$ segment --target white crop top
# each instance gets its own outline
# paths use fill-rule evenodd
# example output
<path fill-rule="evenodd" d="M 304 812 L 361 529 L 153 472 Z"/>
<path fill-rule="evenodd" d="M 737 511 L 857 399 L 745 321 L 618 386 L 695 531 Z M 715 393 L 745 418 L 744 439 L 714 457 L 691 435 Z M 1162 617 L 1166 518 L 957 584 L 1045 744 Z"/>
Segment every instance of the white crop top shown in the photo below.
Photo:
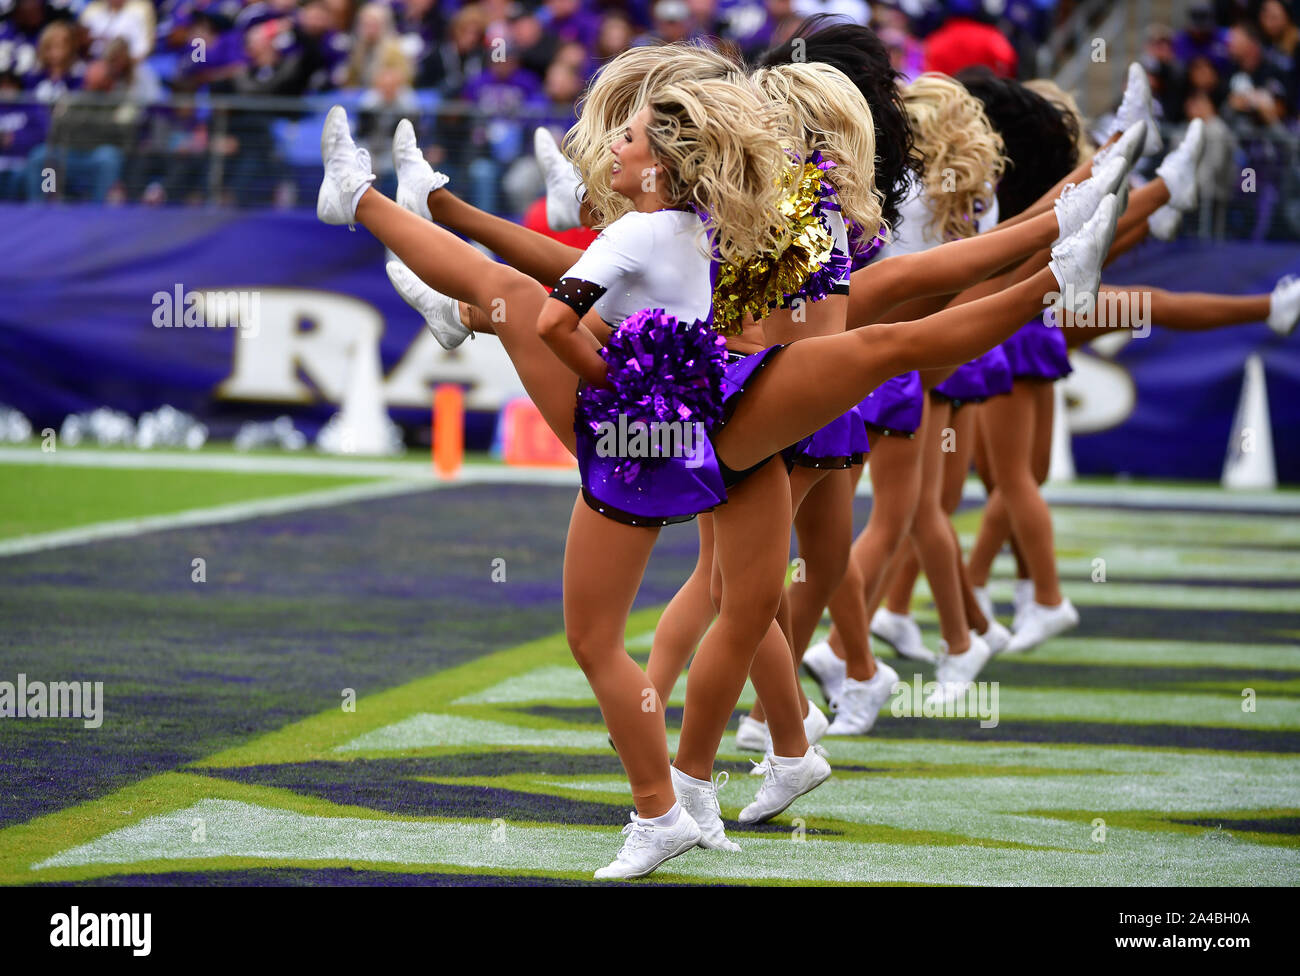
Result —
<path fill-rule="evenodd" d="M 630 315 L 647 308 L 662 308 L 682 322 L 704 321 L 711 311 L 712 291 L 706 234 L 700 217 L 692 211 L 663 210 L 650 213 L 634 212 L 625 215 L 607 227 L 563 277 L 551 296 L 568 303 L 580 316 L 593 307 L 604 321 L 615 327 Z"/>
<path fill-rule="evenodd" d="M 924 193 L 924 185 L 912 179 L 909 183 L 908 192 L 899 207 L 902 226 L 892 232 L 889 242 L 881 249 L 880 256 L 884 258 L 924 251 L 945 243 L 935 232 L 931 225 L 933 212 Z M 997 224 L 999 219 L 997 198 L 994 194 L 991 207 L 976 218 L 976 231 L 982 232 Z"/>

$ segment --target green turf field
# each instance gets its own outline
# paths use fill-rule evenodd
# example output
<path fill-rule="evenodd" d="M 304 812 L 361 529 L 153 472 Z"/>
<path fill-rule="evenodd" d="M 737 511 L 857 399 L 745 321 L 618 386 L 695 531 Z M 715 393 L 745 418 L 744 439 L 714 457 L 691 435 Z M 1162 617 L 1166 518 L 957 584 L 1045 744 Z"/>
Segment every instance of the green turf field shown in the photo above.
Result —
<path fill-rule="evenodd" d="M 341 707 L 333 674 L 289 708 L 260 690 L 245 699 L 251 733 L 224 716 L 188 759 L 146 765 L 84 801 L 64 782 L 68 798 L 0 829 L 0 882 L 257 883 L 420 883 L 421 878 L 521 883 L 583 881 L 615 854 L 631 799 L 586 683 L 558 632 L 522 643 L 510 638 L 512 608 L 553 612 L 555 562 L 503 593 L 455 579 L 460 560 L 472 563 L 506 544 L 486 537 L 499 526 L 485 490 L 452 489 L 394 502 L 358 502 L 341 518 L 309 526 L 286 517 L 202 537 L 209 550 L 240 552 L 269 532 L 276 548 L 250 554 L 222 608 L 176 590 L 167 632 L 203 627 L 204 640 L 168 651 L 194 660 L 169 693 L 193 708 L 214 679 L 255 682 L 271 664 L 249 664 L 242 647 L 288 614 L 283 635 L 310 632 L 300 648 L 276 633 L 277 668 L 324 669 L 329 658 L 305 656 L 323 626 L 343 649 L 371 638 L 364 657 L 395 679 L 363 682 L 353 711 Z M 711 883 L 1233 885 L 1300 884 L 1300 521 L 1293 515 L 1127 509 L 1096 503 L 1054 511 L 1063 580 L 1084 618 L 1080 630 L 1022 658 L 996 659 L 984 676 L 999 685 L 997 725 L 982 729 L 977 719 L 884 715 L 871 735 L 825 742 L 836 775 L 772 824 L 746 831 L 733 821 L 760 783 L 728 734 L 718 766 L 731 775 L 719 798 L 740 854 L 694 851 L 663 866 L 652 881 Z M 103 603 L 104 623 L 67 631 L 18 614 L 14 643 L 0 646 L 0 681 L 45 645 L 56 660 L 80 661 L 101 630 L 142 642 L 147 628 Z M 339 578 L 296 563 L 292 605 L 260 590 L 255 570 L 286 553 L 327 544 L 358 556 Z M 49 556 L 0 560 L 0 572 L 41 576 L 39 592 L 57 605 L 93 597 L 94 580 L 77 579 L 58 591 L 70 563 Z M 101 554 L 108 566 L 135 552 L 141 562 L 198 544 L 179 531 L 115 543 Z M 501 512 L 518 512 L 520 498 L 561 528 L 571 491 L 534 487 L 500 498 Z M 461 640 L 461 627 L 489 627 L 444 666 L 426 664 L 402 642 L 412 635 L 432 647 Z M 72 487 L 51 478 L 52 498 L 128 491 L 122 472 L 96 471 Z M 659 608 L 637 611 L 628 629 L 630 651 L 644 661 Z M 661 543 L 672 559 L 653 593 L 687 566 L 691 534 L 679 532 Z M 48 748 L 31 730 L 0 726 L 0 743 L 17 755 Z M 390 632 L 382 622 L 448 588 L 452 596 Z M 334 621 L 326 605 L 359 589 L 366 599 Z M 552 558 L 560 537 L 554 533 L 517 544 Z M 670 745 L 680 724 L 682 681 L 667 709 Z M 135 733 L 94 740 L 99 751 L 128 751 Z M 922 588 L 917 613 L 933 641 L 934 615 Z M 404 589 L 421 568 L 433 582 L 416 594 Z M 160 663 L 133 677 L 145 696 Z M 98 550 L 77 546 L 75 566 L 89 566 Z M 174 734 L 199 736 L 203 729 L 180 718 Z M 258 485 L 248 480 L 225 488 L 246 498 Z M 72 525 L 65 515 L 46 512 L 50 529 Z M 1106 582 L 1093 582 L 1098 557 L 1106 561 Z M 967 512 L 958 525 L 968 537 L 977 515 Z M 385 524 L 393 536 L 370 539 Z"/>

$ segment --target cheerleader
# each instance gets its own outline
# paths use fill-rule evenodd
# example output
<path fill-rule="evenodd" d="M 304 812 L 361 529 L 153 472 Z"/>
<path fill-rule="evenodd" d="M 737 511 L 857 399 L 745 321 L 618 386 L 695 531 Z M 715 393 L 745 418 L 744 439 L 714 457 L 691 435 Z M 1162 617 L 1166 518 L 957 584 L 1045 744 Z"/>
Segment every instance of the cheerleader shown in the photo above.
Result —
<path fill-rule="evenodd" d="M 579 456 L 584 485 L 571 522 L 565 569 L 566 627 L 575 656 L 588 675 L 630 778 L 637 807 L 624 848 L 601 877 L 637 877 L 701 841 L 700 829 L 676 802 L 668 769 L 662 712 L 641 707 L 655 692 L 622 647 L 623 625 L 659 526 L 718 505 L 716 519 L 789 518 L 788 479 L 774 460 L 780 450 L 826 425 L 891 374 L 966 361 L 1006 337 L 1008 319 L 1028 316 L 1053 292 L 1095 297 L 1099 266 L 1113 236 L 1117 200 L 1108 195 L 1086 225 L 1054 248 L 1048 266 L 994 296 L 912 322 L 878 326 L 771 348 L 726 371 L 731 388 L 720 395 L 691 396 L 721 382 L 721 357 L 703 329 L 671 323 L 709 317 L 711 251 L 737 264 L 772 249 L 779 174 L 789 167 L 768 108 L 741 85 L 685 82 L 649 92 L 612 151 L 611 184 L 635 203 L 635 210 L 611 224 L 548 298 L 535 280 L 496 264 L 457 238 L 385 199 L 371 188 L 369 157 L 352 142 L 342 108 L 331 110 L 322 138 L 325 171 L 317 214 L 327 224 L 364 224 L 419 277 L 444 294 L 482 309 L 504 308 L 494 328 L 513 357 L 539 410 Z M 718 742 L 761 640 L 773 625 L 785 567 L 784 540 L 736 535 L 716 549 L 724 583 L 719 619 L 703 643 L 689 677 L 683 739 Z M 700 467 L 674 463 L 635 469 L 577 442 L 586 422 L 610 408 L 630 407 L 645 377 L 690 417 L 706 419 L 709 437 Z M 602 319 L 621 322 L 603 356 L 581 320 L 596 303 Z M 568 377 L 533 354 L 540 339 L 552 350 Z M 798 761 L 802 773 L 819 774 L 812 750 Z M 699 247 L 705 229 L 712 230 L 712 245 Z M 588 384 L 578 398 L 575 376 Z M 647 191 L 643 173 L 657 174 Z M 823 395 L 809 400 L 810 383 Z"/>
<path fill-rule="evenodd" d="M 879 597 L 886 571 L 908 533 L 916 533 L 918 546 L 932 557 L 928 561 L 944 631 L 943 651 L 970 671 L 960 679 L 950 674 L 944 689 L 972 680 L 990 651 L 968 627 L 955 566 L 959 561 L 944 520 L 914 519 L 932 455 L 942 456 L 937 442 L 947 424 L 944 406 L 926 403 L 919 373 L 907 378 L 917 402 L 910 422 L 889 421 L 890 427 L 875 436 L 870 467 L 873 488 L 871 513 L 866 528 L 853 544 L 852 567 L 830 601 L 833 626 L 829 637 L 811 650 L 805 662 L 837 709 L 829 734 L 850 735 L 868 732 L 899 677 L 892 667 L 872 658 L 866 622 Z M 948 76 L 927 73 L 903 89 L 919 157 L 925 160 L 923 180 L 913 184 L 903 207 L 904 229 L 881 251 L 885 255 L 915 253 L 941 245 L 945 239 L 964 239 L 997 221 L 993 188 L 1002 173 L 1001 141 L 991 130 L 980 103 Z M 896 639 L 900 654 L 918 659 L 929 655 L 923 647 Z M 945 671 L 953 667 L 945 656 Z"/>

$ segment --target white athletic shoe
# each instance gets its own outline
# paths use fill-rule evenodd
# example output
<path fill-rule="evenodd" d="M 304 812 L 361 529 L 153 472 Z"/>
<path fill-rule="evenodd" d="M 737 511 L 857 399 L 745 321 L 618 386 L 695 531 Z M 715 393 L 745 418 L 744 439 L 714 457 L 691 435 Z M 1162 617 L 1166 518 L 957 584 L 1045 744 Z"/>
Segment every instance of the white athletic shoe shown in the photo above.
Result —
<path fill-rule="evenodd" d="M 1204 148 L 1204 122 L 1200 119 L 1193 119 L 1182 142 L 1166 156 L 1156 171 L 1156 175 L 1164 181 L 1170 193 L 1169 205 L 1184 213 L 1192 211 L 1197 205 L 1198 190 L 1196 177 L 1197 165 Z"/>
<path fill-rule="evenodd" d="M 1139 122 L 1146 121 L 1147 127 L 1142 155 L 1149 156 L 1160 152 L 1163 144 L 1155 118 L 1153 100 L 1146 72 L 1140 63 L 1132 62 L 1129 67 L 1125 92 L 1112 127 L 1112 131 L 1128 129 Z"/>
<path fill-rule="evenodd" d="M 534 154 L 542 172 L 546 187 L 547 223 L 554 232 L 581 227 L 580 209 L 583 187 L 578 171 L 562 152 L 549 130 L 539 127 L 534 132 Z"/>
<path fill-rule="evenodd" d="M 1151 235 L 1160 241 L 1172 241 L 1177 236 L 1183 216 L 1181 212 L 1169 204 L 1165 204 L 1159 208 L 1148 217 L 1148 225 Z"/>
<path fill-rule="evenodd" d="M 735 739 L 737 749 L 747 751 L 766 752 L 770 745 L 770 739 L 767 724 L 763 722 L 759 722 L 746 715 L 741 717 Z"/>
<path fill-rule="evenodd" d="M 1127 171 L 1124 160 L 1118 157 L 1113 157 L 1100 166 L 1094 166 L 1092 176 L 1079 184 L 1067 184 L 1054 204 L 1059 230 L 1055 244 L 1077 233 L 1097 209 L 1101 201 L 1107 194 L 1117 193 L 1126 179 Z"/>
<path fill-rule="evenodd" d="M 698 780 L 683 773 L 673 765 L 671 774 L 674 790 L 681 808 L 695 821 L 700 831 L 699 847 L 736 852 L 741 848 L 726 837 L 716 793 L 728 782 L 729 773 L 722 771 L 713 782 Z"/>
<path fill-rule="evenodd" d="M 1012 636 L 1011 631 L 990 615 L 988 629 L 978 636 L 988 645 L 992 654 L 996 655 L 1005 649 Z"/>
<path fill-rule="evenodd" d="M 1112 194 L 1103 199 L 1096 212 L 1076 234 L 1053 246 L 1049 266 L 1061 289 L 1060 307 L 1080 314 L 1095 316 L 1097 292 L 1100 282 L 1101 268 L 1113 240 L 1118 213 L 1116 197 Z"/>
<path fill-rule="evenodd" d="M 1288 337 L 1295 328 L 1300 315 L 1300 277 L 1288 275 L 1279 280 L 1270 297 L 1270 311 L 1267 322 L 1270 328 L 1279 335 Z"/>
<path fill-rule="evenodd" d="M 820 641 L 810 647 L 803 657 L 802 665 L 818 684 L 828 703 L 836 699 L 846 676 L 846 662 L 836 656 L 828 642 Z"/>
<path fill-rule="evenodd" d="M 318 194 L 317 207 L 318 219 L 327 224 L 354 226 L 356 206 L 365 190 L 377 178 L 371 171 L 371 159 L 368 151 L 357 147 L 351 136 L 346 111 L 336 104 L 328 113 L 322 130 L 321 145 L 324 174 Z"/>
<path fill-rule="evenodd" d="M 806 738 L 810 746 L 815 745 L 825 734 L 830 724 L 823 712 L 809 700 L 808 707 L 808 712 L 803 721 Z"/>
<path fill-rule="evenodd" d="M 831 776 L 830 765 L 814 746 L 810 746 L 804 757 L 791 761 L 781 761 L 771 754 L 766 757 L 765 778 L 754 801 L 743 809 L 737 819 L 746 824 L 765 822 L 778 815 L 788 808 L 794 800 L 814 789 Z"/>
<path fill-rule="evenodd" d="M 447 185 L 449 178 L 444 174 L 433 169 L 419 149 L 414 129 L 409 120 L 402 119 L 397 126 L 393 140 L 393 158 L 398 181 L 395 201 L 405 209 L 431 221 L 432 217 L 428 207 L 428 197 L 430 193 Z"/>
<path fill-rule="evenodd" d="M 899 680 L 897 672 L 885 663 L 877 660 L 875 676 L 864 682 L 847 677 L 835 702 L 836 716 L 825 734 L 833 736 L 865 734 L 871 730 L 881 709 L 890 699 Z"/>
<path fill-rule="evenodd" d="M 403 263 L 395 260 L 387 263 L 385 267 L 390 281 L 401 297 L 418 313 L 422 316 L 429 330 L 443 348 L 449 350 L 456 347 L 473 334 L 461 322 L 458 301 L 435 290 L 420 279 Z"/>
<path fill-rule="evenodd" d="M 925 663 L 934 663 L 937 659 L 935 654 L 924 646 L 919 626 L 910 614 L 896 614 L 881 606 L 873 615 L 870 625 L 871 633 L 889 643 L 900 657 Z"/>
<path fill-rule="evenodd" d="M 596 871 L 594 875 L 597 880 L 642 878 L 650 874 L 665 862 L 697 846 L 701 840 L 701 831 L 689 813 L 682 809 L 676 823 L 671 826 L 659 826 L 640 820 L 632 813 L 630 822 L 622 828 L 626 839 L 614 862 Z"/>
<path fill-rule="evenodd" d="M 981 670 L 993 656 L 993 652 L 980 636 L 972 632 L 970 646 L 964 653 L 955 655 L 947 653 L 947 643 L 940 641 L 943 654 L 936 668 L 936 678 L 938 686 L 926 701 L 933 702 L 953 701 L 968 690 Z"/>
<path fill-rule="evenodd" d="M 985 618 L 991 621 L 995 619 L 994 605 L 989 595 L 987 586 L 977 586 L 972 588 L 974 597 Z"/>
<path fill-rule="evenodd" d="M 1015 580 L 1013 592 L 1013 614 L 1012 631 L 1018 628 L 1025 612 L 1034 601 L 1035 589 L 1032 580 L 1019 578 Z"/>
<path fill-rule="evenodd" d="M 1017 627 L 1011 639 L 1003 653 L 1008 654 L 1022 653 L 1031 650 L 1050 638 L 1058 635 L 1076 626 L 1079 621 L 1079 614 L 1068 598 L 1063 598 L 1061 603 L 1054 607 L 1049 607 L 1033 602 L 1025 612 L 1021 625 Z"/>

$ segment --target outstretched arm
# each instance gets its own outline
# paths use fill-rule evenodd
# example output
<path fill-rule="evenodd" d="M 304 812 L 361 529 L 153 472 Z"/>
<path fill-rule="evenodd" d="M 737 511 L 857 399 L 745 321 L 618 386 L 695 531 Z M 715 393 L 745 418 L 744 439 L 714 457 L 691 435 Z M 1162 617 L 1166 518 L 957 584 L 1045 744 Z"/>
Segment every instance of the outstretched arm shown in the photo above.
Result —
<path fill-rule="evenodd" d="M 506 263 L 549 288 L 553 286 L 576 262 L 583 252 L 547 236 L 481 210 L 462 200 L 443 187 L 428 194 L 428 205 L 434 221 L 488 247 Z"/>

